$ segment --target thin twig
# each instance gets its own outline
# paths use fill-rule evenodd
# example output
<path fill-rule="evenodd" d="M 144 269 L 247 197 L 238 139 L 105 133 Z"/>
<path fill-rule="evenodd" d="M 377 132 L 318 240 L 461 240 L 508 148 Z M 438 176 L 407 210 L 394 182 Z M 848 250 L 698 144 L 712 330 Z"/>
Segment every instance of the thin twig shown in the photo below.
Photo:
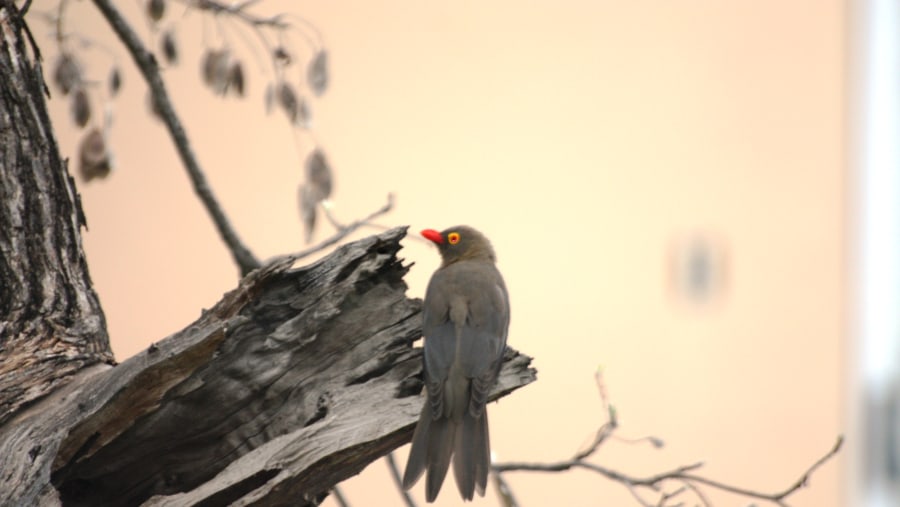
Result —
<path fill-rule="evenodd" d="M 712 507 L 712 503 L 704 493 L 697 487 L 693 484 L 688 481 L 683 481 L 683 484 L 694 493 L 701 502 L 704 507 Z"/>
<path fill-rule="evenodd" d="M 20 17 L 24 17 L 27 13 L 32 3 L 32 0 L 25 0 L 25 1 L 22 6 L 19 10 L 19 15 Z"/>
<path fill-rule="evenodd" d="M 409 234 L 403 239 L 407 239 L 420 242 L 428 245 L 433 247 L 434 245 L 431 241 L 424 238 L 417 234 Z M 387 226 L 375 223 L 371 223 L 362 224 L 366 227 L 379 230 L 384 231 L 390 230 L 394 226 Z"/>
<path fill-rule="evenodd" d="M 207 11 L 214 15 L 223 14 L 231 15 L 240 19 L 247 24 L 255 26 L 265 26 L 273 29 L 284 30 L 292 28 L 291 24 L 283 20 L 283 16 L 280 14 L 268 17 L 262 17 L 251 14 L 247 9 L 258 0 L 252 0 L 243 2 L 228 4 L 221 3 L 214 0 L 183 0 L 188 7 Z"/>
<path fill-rule="evenodd" d="M 603 374 L 602 368 L 598 368 L 595 372 L 594 377 L 603 410 L 607 417 L 607 422 L 602 425 L 595 434 L 592 442 L 588 448 L 579 452 L 574 456 L 573 460 L 578 461 L 582 460 L 594 454 L 605 441 L 612 436 L 618 425 L 618 420 L 615 408 L 610 404 Z"/>
<path fill-rule="evenodd" d="M 35 62 L 41 62 L 43 58 L 39 47 L 35 40 L 32 32 L 28 23 L 25 22 L 24 18 L 31 6 L 31 0 L 27 0 L 17 12 L 18 24 L 26 35 L 33 51 Z M 45 84 L 43 84 L 43 88 L 49 98 L 49 90 Z M 39 73 L 42 72 L 42 67 L 37 64 L 37 69 Z M 41 77 L 41 83 L 44 83 L 43 79 Z"/>
<path fill-rule="evenodd" d="M 645 477 L 635 477 L 586 461 L 610 436 L 626 443 L 637 443 L 647 440 L 656 447 L 662 447 L 662 441 L 654 436 L 637 439 L 623 439 L 613 434 L 617 427 L 617 417 L 615 409 L 609 402 L 602 376 L 602 369 L 598 369 L 595 374 L 595 379 L 603 406 L 607 410 L 608 421 L 597 430 L 591 444 L 586 450 L 580 451 L 570 460 L 548 463 L 492 463 L 491 468 L 494 475 L 499 478 L 503 472 L 515 471 L 562 472 L 575 468 L 586 468 L 624 486 L 640 505 L 647 507 L 654 507 L 639 494 L 638 487 L 646 487 L 660 494 L 656 506 L 665 506 L 669 500 L 690 490 L 705 507 L 709 507 L 711 502 L 695 483 L 704 485 L 741 496 L 772 502 L 783 507 L 787 505 L 784 500 L 800 488 L 807 484 L 813 472 L 839 452 L 843 442 L 843 436 L 839 436 L 833 447 L 806 470 L 801 477 L 785 490 L 774 493 L 765 493 L 726 484 L 692 473 L 703 466 L 702 462 L 682 466 L 672 470 Z M 680 482 L 681 486 L 672 492 L 667 492 L 662 489 L 663 483 L 672 480 Z"/>
<path fill-rule="evenodd" d="M 331 210 L 332 206 L 329 201 L 321 201 L 320 205 L 324 215 L 329 222 L 336 230 L 340 230 L 344 228 L 344 225 L 340 223 L 332 213 Z"/>
<path fill-rule="evenodd" d="M 574 468 L 583 468 L 591 470 L 626 486 L 634 494 L 633 488 L 637 486 L 647 487 L 658 491 L 662 482 L 669 480 L 678 480 L 692 490 L 705 505 L 710 505 L 709 501 L 691 482 L 702 484 L 717 489 L 750 498 L 769 501 L 781 506 L 787 505 L 784 500 L 799 489 L 807 484 L 812 473 L 839 452 L 843 442 L 843 436 L 839 436 L 834 446 L 807 469 L 799 479 L 785 490 L 774 493 L 765 493 L 727 484 L 691 473 L 704 465 L 700 462 L 696 463 L 646 477 L 635 477 L 579 459 L 549 463 L 501 463 L 492 465 L 492 470 L 496 473 L 514 471 L 562 472 Z"/>
<path fill-rule="evenodd" d="M 660 497 L 656 507 L 665 507 L 667 502 L 672 499 L 680 495 L 688 490 L 687 486 L 683 485 L 672 492 L 663 492 Z"/>
<path fill-rule="evenodd" d="M 689 474 L 678 474 L 678 478 L 703 484 L 718 489 L 736 494 L 758 499 L 771 501 L 779 505 L 786 505 L 785 499 L 799 489 L 807 484 L 812 473 L 818 468 L 838 453 L 843 443 L 843 436 L 839 435 L 834 446 L 824 455 L 808 468 L 798 480 L 783 491 L 769 494 L 729 485 L 700 476 Z"/>
<path fill-rule="evenodd" d="M 394 456 L 393 451 L 384 456 L 392 477 L 397 488 L 408 507 L 416 507 L 415 503 L 409 494 L 408 491 L 403 488 L 402 481 Z"/>
<path fill-rule="evenodd" d="M 158 108 L 162 119 L 170 134 L 186 170 L 192 182 L 194 190 L 208 211 L 221 237 L 229 249 L 243 276 L 261 265 L 247 247 L 242 243 L 215 197 L 193 153 L 181 122 L 175 113 L 161 77 L 156 59 L 144 46 L 140 39 L 110 0 L 94 0 L 94 3 L 128 50 L 151 90 L 152 99 Z"/>
<path fill-rule="evenodd" d="M 296 260 L 306 257 L 339 242 L 348 235 L 357 229 L 368 224 L 372 220 L 377 217 L 387 213 L 392 210 L 394 203 L 394 199 L 393 194 L 388 194 L 386 204 L 366 217 L 351 223 L 341 228 L 333 235 L 320 243 L 309 248 L 290 255 Z"/>
<path fill-rule="evenodd" d="M 492 475 L 497 492 L 500 497 L 501 505 L 504 507 L 519 507 L 519 504 L 514 495 L 511 488 L 501 473 L 492 470 L 491 476 Z"/>
<path fill-rule="evenodd" d="M 586 468 L 596 472 L 612 480 L 625 483 L 626 482 L 638 486 L 650 487 L 652 489 L 659 490 L 661 482 L 668 479 L 681 477 L 688 472 L 695 470 L 703 466 L 702 462 L 682 466 L 667 472 L 663 472 L 647 477 L 633 477 L 623 473 L 595 464 L 583 461 L 578 461 L 571 464 L 572 467 L 577 467 Z"/>
<path fill-rule="evenodd" d="M 335 500 L 340 507 L 349 507 L 349 504 L 338 485 L 332 486 L 331 492 Z"/>
<path fill-rule="evenodd" d="M 633 438 L 623 437 L 617 435 L 613 435 L 612 438 L 621 443 L 631 445 L 635 445 L 640 444 L 646 442 L 656 448 L 660 448 L 664 447 L 664 442 L 661 438 L 650 435 L 642 437 Z"/>
<path fill-rule="evenodd" d="M 577 453 L 574 457 L 572 461 L 580 461 L 594 454 L 599 447 L 610 437 L 616 428 L 616 423 L 611 421 L 602 425 L 595 434 L 594 439 L 590 446 L 586 449 Z"/>
<path fill-rule="evenodd" d="M 808 482 L 812 473 L 839 452 L 842 446 L 844 440 L 843 435 L 839 435 L 832 449 L 811 466 L 807 470 L 796 482 L 796 483 L 778 495 L 777 494 L 778 499 L 782 499 L 788 496 L 798 489 L 805 486 Z"/>
<path fill-rule="evenodd" d="M 627 482 L 623 484 L 629 492 L 636 501 L 643 507 L 655 507 L 652 505 L 645 501 L 640 495 L 636 489 L 634 484 L 628 483 Z"/>
<path fill-rule="evenodd" d="M 320 203 L 320 205 L 326 218 L 333 227 L 338 230 L 342 230 L 345 226 L 339 222 L 332 212 L 333 205 L 328 202 L 324 201 Z M 390 229 L 394 226 L 386 226 L 376 223 L 366 222 L 368 223 L 359 224 L 362 226 L 385 231 Z M 416 234 L 406 235 L 406 239 L 409 239 L 425 243 L 431 246 L 434 246 L 432 242 Z"/>

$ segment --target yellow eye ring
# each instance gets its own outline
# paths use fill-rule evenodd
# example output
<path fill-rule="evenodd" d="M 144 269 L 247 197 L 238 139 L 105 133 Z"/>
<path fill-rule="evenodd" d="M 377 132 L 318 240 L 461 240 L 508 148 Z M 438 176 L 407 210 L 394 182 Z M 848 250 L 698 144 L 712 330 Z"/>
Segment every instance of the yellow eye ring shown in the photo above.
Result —
<path fill-rule="evenodd" d="M 457 232 L 452 232 L 448 234 L 447 239 L 450 244 L 453 245 L 457 244 L 460 240 L 460 236 Z"/>

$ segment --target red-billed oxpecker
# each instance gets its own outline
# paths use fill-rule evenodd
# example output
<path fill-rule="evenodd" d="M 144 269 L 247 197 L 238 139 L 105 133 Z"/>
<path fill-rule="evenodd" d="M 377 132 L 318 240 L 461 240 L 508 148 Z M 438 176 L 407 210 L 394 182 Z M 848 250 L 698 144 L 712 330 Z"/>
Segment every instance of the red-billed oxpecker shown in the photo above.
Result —
<path fill-rule="evenodd" d="M 437 245 L 442 258 L 442 265 L 432 276 L 427 289 L 423 307 L 424 363 L 424 376 L 427 398 L 413 436 L 412 445 L 403 480 L 404 489 L 409 489 L 427 470 L 426 499 L 430 503 L 437 497 L 452 458 L 455 479 L 463 500 L 471 500 L 476 490 L 483 497 L 490 466 L 490 448 L 486 404 L 488 395 L 497 380 L 505 349 L 510 313 L 508 293 L 502 277 L 495 264 L 496 258 L 490 242 L 479 232 L 469 226 L 456 226 L 440 232 L 430 229 L 422 231 L 422 235 Z"/>

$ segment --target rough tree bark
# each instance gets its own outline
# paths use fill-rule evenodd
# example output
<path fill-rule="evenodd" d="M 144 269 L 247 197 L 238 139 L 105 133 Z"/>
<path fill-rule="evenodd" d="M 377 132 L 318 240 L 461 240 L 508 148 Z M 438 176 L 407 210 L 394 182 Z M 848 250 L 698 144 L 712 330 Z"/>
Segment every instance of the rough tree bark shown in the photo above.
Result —
<path fill-rule="evenodd" d="M 300 505 L 317 503 L 334 484 L 355 474 L 372 461 L 408 441 L 421 405 L 420 350 L 411 346 L 420 334 L 420 300 L 407 298 L 403 277 L 408 269 L 397 256 L 405 229 L 399 228 L 343 246 L 328 257 L 306 267 L 295 267 L 295 257 L 282 257 L 253 272 L 193 324 L 114 367 L 102 312 L 91 286 L 80 242 L 80 226 L 84 223 L 73 182 L 59 156 L 44 103 L 45 92 L 37 50 L 25 43 L 26 28 L 11 0 L 0 1 L 0 333 L 0 505 Z M 510 350 L 493 397 L 501 396 L 534 380 L 529 358 Z"/>
<path fill-rule="evenodd" d="M 68 175 L 49 122 L 44 95 L 45 87 L 34 46 L 29 46 L 24 38 L 24 23 L 11 1 L 3 0 L 0 4 L 0 167 L 0 330 L 0 425 L 14 412 L 51 392 L 82 368 L 97 363 L 111 363 L 113 359 L 107 336 L 104 316 L 91 283 L 81 245 L 80 228 L 85 222 L 73 181 Z"/>

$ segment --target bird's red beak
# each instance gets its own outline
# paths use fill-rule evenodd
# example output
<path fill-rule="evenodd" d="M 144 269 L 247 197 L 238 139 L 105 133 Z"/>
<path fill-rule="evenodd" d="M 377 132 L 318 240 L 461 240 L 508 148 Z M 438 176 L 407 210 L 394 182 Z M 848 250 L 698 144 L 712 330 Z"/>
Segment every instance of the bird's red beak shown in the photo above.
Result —
<path fill-rule="evenodd" d="M 421 235 L 427 239 L 437 244 L 442 244 L 444 240 L 440 233 L 432 229 L 426 229 L 421 231 Z"/>

